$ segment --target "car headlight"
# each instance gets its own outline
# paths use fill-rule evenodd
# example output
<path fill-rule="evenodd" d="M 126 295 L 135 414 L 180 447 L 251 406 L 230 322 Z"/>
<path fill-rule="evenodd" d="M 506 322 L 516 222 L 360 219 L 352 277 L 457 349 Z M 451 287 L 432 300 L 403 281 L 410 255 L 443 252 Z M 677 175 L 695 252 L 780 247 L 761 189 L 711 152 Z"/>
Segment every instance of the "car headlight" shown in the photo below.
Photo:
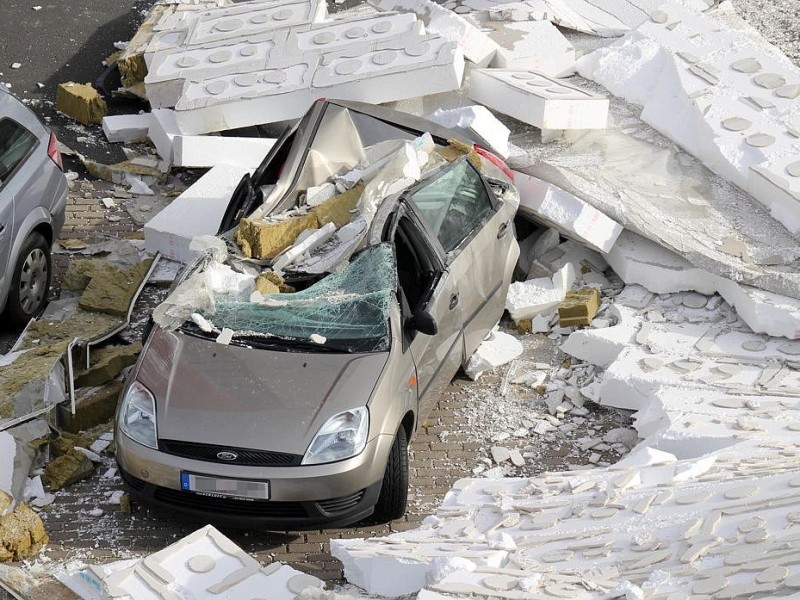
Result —
<path fill-rule="evenodd" d="M 366 407 L 359 407 L 339 413 L 328 419 L 316 434 L 304 456 L 301 464 L 306 465 L 334 462 L 355 456 L 362 452 L 366 444 L 369 427 L 369 414 Z"/>
<path fill-rule="evenodd" d="M 156 407 L 154 395 L 141 383 L 134 381 L 127 389 L 121 403 L 118 419 L 119 428 L 123 433 L 135 441 L 152 448 L 157 449 L 156 415 Z"/>

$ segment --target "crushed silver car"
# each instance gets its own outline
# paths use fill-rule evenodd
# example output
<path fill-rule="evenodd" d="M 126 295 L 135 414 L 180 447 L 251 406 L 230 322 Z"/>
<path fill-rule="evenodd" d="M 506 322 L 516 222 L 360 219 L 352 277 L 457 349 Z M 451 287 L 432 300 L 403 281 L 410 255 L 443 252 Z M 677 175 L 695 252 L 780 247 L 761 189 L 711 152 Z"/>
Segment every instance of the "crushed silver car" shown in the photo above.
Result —
<path fill-rule="evenodd" d="M 12 95 L 4 85 L 0 84 L 0 311 L 3 321 L 14 327 L 21 327 L 45 308 L 51 275 L 50 250 L 64 223 L 67 193 L 67 184 L 55 135 L 41 123 L 34 113 Z"/>
<path fill-rule="evenodd" d="M 519 252 L 512 223 L 519 199 L 504 163 L 489 152 L 425 120 L 383 108 L 357 103 L 320 100 L 280 138 L 253 176 L 245 176 L 232 197 L 218 236 L 195 239 L 193 246 L 204 251 L 182 274 L 165 302 L 154 311 L 154 326 L 122 392 L 116 419 L 116 457 L 128 489 L 147 502 L 212 522 L 286 529 L 346 525 L 370 516 L 381 521 L 400 517 L 405 513 L 408 490 L 407 444 L 448 383 L 498 321 Z"/>

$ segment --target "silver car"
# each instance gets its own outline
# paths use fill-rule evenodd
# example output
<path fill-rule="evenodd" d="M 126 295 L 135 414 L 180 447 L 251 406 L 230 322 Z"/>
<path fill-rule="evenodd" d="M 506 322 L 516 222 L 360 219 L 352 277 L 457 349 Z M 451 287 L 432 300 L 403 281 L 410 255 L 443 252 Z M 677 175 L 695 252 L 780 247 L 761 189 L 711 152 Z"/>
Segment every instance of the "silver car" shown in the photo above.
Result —
<path fill-rule="evenodd" d="M 50 250 L 64 223 L 67 193 L 67 184 L 55 135 L 48 130 L 30 110 L 0 85 L 0 311 L 3 321 L 14 327 L 22 327 L 43 309 L 46 303 L 51 275 Z"/>
<path fill-rule="evenodd" d="M 519 250 L 512 225 L 519 198 L 504 164 L 492 154 L 427 121 L 376 106 L 320 100 L 281 137 L 252 178 L 246 175 L 235 193 L 221 228 L 224 240 L 244 215 L 280 213 L 304 204 L 307 190 L 321 183 L 332 165 L 352 164 L 361 147 L 375 148 L 389 140 L 415 140 L 428 131 L 443 158 L 416 182 L 407 183 L 384 198 L 349 257 L 327 272 L 314 274 L 311 265 L 285 275 L 296 291 L 277 294 L 262 304 L 216 296 L 213 309 L 206 307 L 168 327 L 160 316 L 122 390 L 116 418 L 116 456 L 125 484 L 134 495 L 175 512 L 219 523 L 284 529 L 347 525 L 370 516 L 383 522 L 404 515 L 408 490 L 407 445 L 446 386 L 500 318 Z M 208 253 L 187 268 L 173 294 L 199 298 L 190 284 L 213 260 Z M 233 334 L 220 344 L 225 330 Z"/>

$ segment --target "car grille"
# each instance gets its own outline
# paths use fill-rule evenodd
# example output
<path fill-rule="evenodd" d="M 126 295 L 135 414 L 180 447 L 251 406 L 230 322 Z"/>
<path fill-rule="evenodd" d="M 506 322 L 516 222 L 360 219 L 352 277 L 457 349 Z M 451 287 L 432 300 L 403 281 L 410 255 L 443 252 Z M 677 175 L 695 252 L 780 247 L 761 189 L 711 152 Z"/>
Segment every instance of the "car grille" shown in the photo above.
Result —
<path fill-rule="evenodd" d="M 238 448 L 173 440 L 159 440 L 159 450 L 168 454 L 200 461 L 243 466 L 295 466 L 301 464 L 302 456 L 294 454 Z M 222 460 L 216 455 L 221 452 L 231 452 L 238 456 L 233 460 Z"/>
<path fill-rule="evenodd" d="M 356 506 L 364 497 L 366 490 L 363 490 L 347 496 L 321 501 L 316 503 L 320 510 L 329 515 L 333 515 L 338 513 L 345 512 Z"/>
<path fill-rule="evenodd" d="M 154 494 L 154 499 L 174 506 L 220 512 L 228 515 L 249 516 L 255 516 L 267 518 L 308 518 L 308 513 L 300 502 L 249 501 L 230 498 L 213 497 L 161 487 L 156 487 Z"/>

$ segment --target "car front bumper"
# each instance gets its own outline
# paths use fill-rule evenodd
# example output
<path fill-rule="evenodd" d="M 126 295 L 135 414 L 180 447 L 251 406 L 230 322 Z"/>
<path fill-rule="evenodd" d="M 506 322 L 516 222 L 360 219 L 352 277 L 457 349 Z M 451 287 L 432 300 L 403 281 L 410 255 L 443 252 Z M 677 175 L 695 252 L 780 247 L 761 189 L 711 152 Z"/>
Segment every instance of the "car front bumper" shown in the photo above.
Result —
<path fill-rule="evenodd" d="M 307 529 L 346 526 L 372 515 L 379 495 L 386 462 L 393 441 L 392 436 L 381 435 L 369 442 L 363 452 L 356 457 L 330 464 L 277 467 L 249 467 L 198 461 L 172 455 L 143 446 L 117 431 L 117 461 L 124 481 L 131 494 L 148 504 L 194 519 L 235 527 L 257 527 L 276 530 Z M 181 471 L 205 476 L 269 482 L 269 500 L 253 500 L 205 495 L 181 489 Z"/>

